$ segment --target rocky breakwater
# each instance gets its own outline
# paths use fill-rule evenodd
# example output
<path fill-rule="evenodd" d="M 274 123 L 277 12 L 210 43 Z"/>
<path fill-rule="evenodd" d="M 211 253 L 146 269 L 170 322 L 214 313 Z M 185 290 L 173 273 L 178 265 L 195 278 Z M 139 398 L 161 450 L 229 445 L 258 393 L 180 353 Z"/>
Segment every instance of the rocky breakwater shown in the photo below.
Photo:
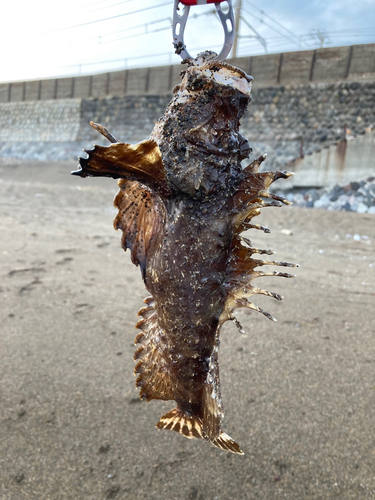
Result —
<path fill-rule="evenodd" d="M 343 186 L 337 184 L 331 188 L 313 189 L 306 189 L 295 191 L 290 191 L 286 193 L 281 191 L 277 194 L 284 196 L 295 205 L 303 207 L 324 209 L 338 211 L 350 211 L 360 213 L 364 213 L 375 214 L 375 175 L 360 182 L 352 182 Z"/>

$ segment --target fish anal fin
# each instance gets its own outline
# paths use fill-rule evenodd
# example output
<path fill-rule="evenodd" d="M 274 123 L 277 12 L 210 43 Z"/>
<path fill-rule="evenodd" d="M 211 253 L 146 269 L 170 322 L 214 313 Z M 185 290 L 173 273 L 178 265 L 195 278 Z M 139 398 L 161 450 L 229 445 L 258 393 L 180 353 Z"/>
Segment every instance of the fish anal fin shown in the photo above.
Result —
<path fill-rule="evenodd" d="M 149 401 L 153 399 L 168 400 L 173 400 L 174 396 L 170 379 L 167 368 L 167 363 L 164 354 L 166 347 L 163 332 L 159 326 L 156 312 L 154 308 L 154 303 L 148 298 L 147 306 L 140 310 L 140 315 L 144 317 L 137 325 L 142 328 L 142 333 L 137 335 L 135 343 L 140 344 L 134 355 L 134 360 L 138 362 L 135 367 L 135 373 L 137 376 L 136 385 L 140 390 L 140 397 Z"/>
<path fill-rule="evenodd" d="M 135 265 L 140 265 L 143 273 L 145 271 L 148 251 L 152 243 L 161 235 L 166 215 L 166 211 L 165 206 L 161 198 L 154 192 L 147 189 L 145 185 L 137 181 L 125 180 L 123 179 L 118 182 L 120 190 L 115 199 L 114 204 L 118 209 L 118 213 L 114 221 L 114 228 L 122 230 L 122 246 L 125 250 L 130 248 L 132 261 Z"/>
<path fill-rule="evenodd" d="M 159 422 L 155 425 L 159 429 L 164 429 L 173 430 L 180 433 L 180 434 L 189 439 L 200 438 L 204 438 L 202 428 L 203 424 L 202 420 L 198 417 L 193 415 L 189 415 L 179 408 L 175 408 L 160 418 Z"/>
<path fill-rule="evenodd" d="M 203 387 L 202 395 L 203 409 L 203 431 L 206 438 L 211 441 L 219 436 L 221 429 L 221 422 L 224 416 L 224 412 L 220 388 L 218 355 L 218 351 L 214 349 L 210 359 L 206 381 Z"/>

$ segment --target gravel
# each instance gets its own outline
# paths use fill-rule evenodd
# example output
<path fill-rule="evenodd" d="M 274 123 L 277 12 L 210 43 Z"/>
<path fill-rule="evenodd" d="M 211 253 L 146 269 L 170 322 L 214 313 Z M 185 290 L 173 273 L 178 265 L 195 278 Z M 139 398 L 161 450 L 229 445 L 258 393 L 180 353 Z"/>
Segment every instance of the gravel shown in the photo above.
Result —
<path fill-rule="evenodd" d="M 285 197 L 294 204 L 301 207 L 324 209 L 334 211 L 349 211 L 363 214 L 366 213 L 375 214 L 375 176 L 359 182 L 352 182 L 343 186 L 337 184 L 331 188 L 311 189 L 304 189 L 276 192 L 281 196 Z"/>

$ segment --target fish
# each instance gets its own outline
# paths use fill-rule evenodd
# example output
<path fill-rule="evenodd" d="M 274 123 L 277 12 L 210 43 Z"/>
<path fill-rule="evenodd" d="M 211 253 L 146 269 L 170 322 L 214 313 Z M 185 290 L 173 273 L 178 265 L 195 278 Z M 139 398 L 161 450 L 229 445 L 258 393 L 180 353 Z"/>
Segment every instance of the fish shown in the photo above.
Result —
<path fill-rule="evenodd" d="M 278 179 L 287 179 L 293 173 L 285 171 L 261 171 L 260 167 L 267 155 L 262 155 L 246 166 L 241 165 L 251 154 L 250 142 L 239 133 L 240 120 L 248 108 L 253 78 L 234 66 L 213 59 L 215 53 L 207 51 L 186 61 L 187 67 L 181 74 L 182 82 L 173 89 L 173 97 L 164 114 L 155 125 L 150 138 L 134 145 L 120 142 L 102 125 L 91 122 L 92 126 L 112 143 L 108 146 L 98 146 L 86 151 L 87 158 L 79 158 L 79 169 L 71 173 L 82 177 L 103 176 L 118 179 L 119 191 L 113 203 L 119 211 L 114 220 L 114 228 L 122 232 L 121 245 L 124 250 L 130 249 L 132 263 L 140 268 L 145 287 L 149 294 L 138 314 L 135 359 L 136 386 L 142 399 L 174 401 L 176 406 L 160 418 L 156 428 L 173 430 L 190 439 L 202 439 L 221 449 L 237 454 L 244 454 L 237 442 L 221 429 L 224 412 L 220 388 L 218 356 L 221 326 L 231 320 L 243 334 L 243 328 L 233 312 L 238 308 L 249 308 L 275 321 L 273 316 L 249 300 L 252 295 L 266 295 L 281 301 L 282 296 L 253 285 L 253 279 L 269 276 L 294 277 L 291 273 L 263 270 L 263 266 L 297 267 L 297 264 L 258 259 L 256 255 L 273 255 L 273 251 L 255 248 L 242 232 L 252 229 L 270 232 L 268 228 L 252 222 L 262 208 L 289 205 L 289 201 L 269 191 L 270 185 Z"/>

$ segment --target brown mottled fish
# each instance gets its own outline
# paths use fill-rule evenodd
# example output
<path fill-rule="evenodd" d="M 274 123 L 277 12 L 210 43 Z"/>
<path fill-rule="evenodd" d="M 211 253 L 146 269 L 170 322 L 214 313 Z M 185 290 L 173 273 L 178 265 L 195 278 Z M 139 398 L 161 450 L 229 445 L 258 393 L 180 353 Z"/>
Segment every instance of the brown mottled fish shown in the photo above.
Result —
<path fill-rule="evenodd" d="M 115 228 L 122 231 L 122 247 L 131 251 L 132 262 L 141 268 L 144 283 L 151 296 L 145 299 L 145 306 L 138 312 L 142 318 L 136 326 L 141 330 L 134 342 L 139 345 L 135 353 L 137 384 L 142 399 L 175 400 L 176 407 L 160 418 L 157 428 L 175 430 L 188 438 L 201 438 L 224 450 L 242 454 L 239 445 L 222 430 L 223 408 L 220 391 L 218 357 L 220 327 L 231 319 L 241 331 L 243 329 L 232 313 L 236 308 L 246 307 L 260 312 L 270 319 L 275 319 L 248 299 L 257 293 L 281 300 L 281 296 L 251 285 L 255 278 L 266 276 L 292 277 L 288 273 L 258 270 L 265 265 L 294 266 L 288 263 L 254 259 L 252 254 L 270 254 L 274 252 L 253 248 L 249 240 L 240 235 L 251 227 L 269 232 L 267 228 L 251 223 L 262 207 L 277 206 L 289 202 L 269 192 L 269 186 L 277 179 L 290 177 L 288 172 L 258 172 L 266 156 L 262 156 L 243 169 L 240 162 L 249 156 L 251 149 L 248 142 L 239 132 L 240 120 L 249 104 L 252 77 L 225 62 L 212 61 L 212 53 L 206 52 L 199 55 L 196 60 L 189 60 L 181 84 L 174 89 L 174 96 L 164 115 L 155 126 L 150 138 L 135 145 L 118 142 L 103 126 L 91 124 L 113 143 L 108 147 L 95 146 L 86 159 L 80 158 L 80 169 L 72 173 L 82 176 L 104 176 L 118 178 L 120 190 L 114 201 L 119 212 L 114 221 Z"/>

